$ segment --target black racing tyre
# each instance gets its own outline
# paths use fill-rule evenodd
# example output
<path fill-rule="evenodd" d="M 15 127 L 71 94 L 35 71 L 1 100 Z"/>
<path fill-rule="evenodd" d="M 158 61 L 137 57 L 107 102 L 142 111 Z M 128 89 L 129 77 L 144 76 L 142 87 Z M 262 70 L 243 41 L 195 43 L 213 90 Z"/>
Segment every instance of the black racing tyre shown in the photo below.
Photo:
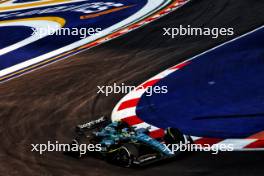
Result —
<path fill-rule="evenodd" d="M 128 144 L 125 144 L 121 147 L 118 150 L 114 156 L 113 160 L 118 166 L 125 167 L 131 167 L 135 158 L 138 157 L 138 150 L 137 146 L 131 143 L 126 143 Z"/>
<path fill-rule="evenodd" d="M 164 139 L 165 143 L 168 144 L 176 144 L 183 143 L 183 144 L 187 142 L 185 137 L 184 136 L 178 129 L 172 128 L 167 128 L 165 132 Z"/>
<path fill-rule="evenodd" d="M 79 142 L 77 140 L 73 140 L 71 144 L 70 145 L 70 149 L 71 150 L 62 152 L 66 155 L 76 158 L 81 158 L 82 156 L 80 152 L 80 150 L 76 150 L 77 149 L 75 148 L 79 146 Z M 74 150 L 72 149 L 76 149 Z"/>
<path fill-rule="evenodd" d="M 72 143 L 70 145 L 70 151 L 67 153 L 70 153 L 70 155 L 76 158 L 82 158 L 88 155 L 89 153 L 89 152 L 86 147 L 91 143 L 91 139 L 89 138 L 83 138 L 85 137 L 81 138 L 77 139 L 77 138 L 72 140 Z M 82 147 L 82 145 L 85 145 L 85 147 Z"/>

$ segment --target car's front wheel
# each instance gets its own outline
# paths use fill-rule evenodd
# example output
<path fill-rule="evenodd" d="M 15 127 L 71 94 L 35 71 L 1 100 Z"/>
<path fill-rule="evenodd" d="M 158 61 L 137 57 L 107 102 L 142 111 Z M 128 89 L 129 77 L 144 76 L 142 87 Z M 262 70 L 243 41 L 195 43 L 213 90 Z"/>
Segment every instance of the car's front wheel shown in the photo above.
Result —
<path fill-rule="evenodd" d="M 180 131 L 180 130 L 173 128 L 167 128 L 165 132 L 164 139 L 164 140 L 166 144 L 170 144 L 171 145 L 168 145 L 172 147 L 171 150 L 174 150 L 175 148 L 175 146 L 173 148 L 173 144 L 174 145 L 178 145 L 179 148 L 179 145 L 184 145 L 190 143 L 192 143 L 191 138 L 189 136 L 185 135 L 183 135 Z M 174 151 L 174 154 L 181 152 L 179 151 Z"/>
<path fill-rule="evenodd" d="M 167 128 L 165 132 L 165 134 L 164 139 L 166 144 L 178 144 L 182 142 L 183 144 L 185 141 L 184 135 L 177 129 L 173 128 Z"/>

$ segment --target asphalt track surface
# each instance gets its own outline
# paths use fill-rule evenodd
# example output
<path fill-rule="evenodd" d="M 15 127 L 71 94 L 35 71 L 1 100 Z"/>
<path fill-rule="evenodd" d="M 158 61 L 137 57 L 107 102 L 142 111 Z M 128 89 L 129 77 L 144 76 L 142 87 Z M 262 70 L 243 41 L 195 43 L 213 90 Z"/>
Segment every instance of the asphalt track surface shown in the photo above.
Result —
<path fill-rule="evenodd" d="M 225 37 L 214 39 L 207 37 L 183 37 L 178 39 L 171 39 L 162 35 L 162 27 L 173 27 L 183 23 L 198 27 L 234 27 L 236 35 L 243 34 L 264 24 L 264 5 L 263 1 L 239 0 L 196 0 L 177 11 L 145 27 L 105 44 L 82 53 L 71 58 L 54 64 L 0 85 L 0 135 L 1 139 L 0 154 L 0 175 L 40 175 L 44 176 L 57 175 L 177 175 L 185 176 L 210 175 L 233 175 L 248 176 L 263 175 L 263 152 L 229 153 L 223 153 L 215 156 L 209 153 L 193 153 L 180 157 L 174 161 L 155 165 L 139 169 L 123 169 L 93 158 L 87 158 L 80 160 L 65 156 L 61 153 L 51 152 L 41 156 L 30 151 L 32 143 L 47 143 L 47 140 L 58 140 L 62 143 L 67 142 L 71 139 L 74 126 L 103 114 L 110 114 L 116 103 L 123 95 L 111 95 L 107 97 L 96 94 L 97 90 L 96 86 L 110 84 L 117 82 L 124 82 L 131 85 L 137 85 L 159 72 L 205 50 L 234 37 Z"/>

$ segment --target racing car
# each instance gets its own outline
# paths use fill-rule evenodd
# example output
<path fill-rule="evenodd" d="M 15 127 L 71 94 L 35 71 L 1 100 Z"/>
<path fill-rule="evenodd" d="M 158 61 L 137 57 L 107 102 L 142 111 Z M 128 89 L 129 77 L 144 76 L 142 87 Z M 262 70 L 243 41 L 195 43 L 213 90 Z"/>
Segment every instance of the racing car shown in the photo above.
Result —
<path fill-rule="evenodd" d="M 138 128 L 132 127 L 122 121 L 114 122 L 110 121 L 104 116 L 96 120 L 91 121 L 87 123 L 77 126 L 75 132 L 76 134 L 72 141 L 71 145 L 79 146 L 83 144 L 88 145 L 93 144 L 94 146 L 100 144 L 100 150 L 94 151 L 88 151 L 84 154 L 79 151 L 71 151 L 71 155 L 78 157 L 82 157 L 86 155 L 92 155 L 97 156 L 117 165 L 123 167 L 129 167 L 138 165 L 141 166 L 149 164 L 155 162 L 175 157 L 179 154 L 179 151 L 176 152 L 171 150 L 166 144 L 173 144 L 186 143 L 190 140 L 188 136 L 183 135 L 179 130 L 171 128 L 167 128 L 163 137 L 159 139 L 154 139 L 148 135 L 150 131 L 150 127 L 144 128 Z"/>

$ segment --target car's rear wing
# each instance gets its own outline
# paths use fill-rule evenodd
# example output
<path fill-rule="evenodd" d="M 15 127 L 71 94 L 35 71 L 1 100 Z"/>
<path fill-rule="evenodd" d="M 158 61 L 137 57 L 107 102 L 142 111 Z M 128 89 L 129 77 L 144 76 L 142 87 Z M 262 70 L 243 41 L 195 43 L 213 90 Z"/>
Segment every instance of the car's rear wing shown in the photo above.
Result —
<path fill-rule="evenodd" d="M 76 128 L 76 132 L 84 131 L 87 130 L 96 128 L 109 121 L 108 120 L 105 116 L 103 116 L 97 119 L 84 124 L 78 125 Z"/>

